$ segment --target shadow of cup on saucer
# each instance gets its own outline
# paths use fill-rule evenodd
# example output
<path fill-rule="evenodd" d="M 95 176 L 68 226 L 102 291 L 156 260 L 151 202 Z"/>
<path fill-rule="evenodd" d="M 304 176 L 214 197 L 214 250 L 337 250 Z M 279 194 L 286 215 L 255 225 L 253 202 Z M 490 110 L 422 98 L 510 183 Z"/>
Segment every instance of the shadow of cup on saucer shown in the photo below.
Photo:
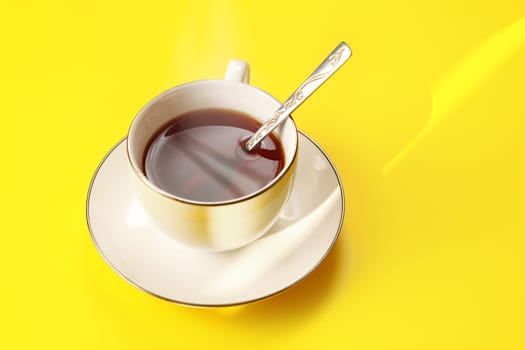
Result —
<path fill-rule="evenodd" d="M 336 281 L 341 258 L 340 255 L 341 250 L 338 246 L 341 244 L 336 244 L 333 249 L 315 270 L 303 280 L 298 283 L 287 290 L 270 298 L 254 303 L 246 305 L 241 311 L 239 315 L 239 319 L 259 321 L 266 319 L 272 319 L 276 317 L 282 318 L 285 314 L 289 317 L 304 317 L 304 314 L 321 305 L 330 292 Z"/>
<path fill-rule="evenodd" d="M 313 314 L 328 298 L 336 285 L 340 269 L 342 257 L 341 258 L 342 251 L 340 245 L 344 243 L 340 240 L 334 246 L 331 251 L 325 258 L 312 272 L 292 286 L 266 299 L 243 305 L 232 307 L 206 310 L 223 322 L 230 322 L 233 324 L 259 324 L 279 320 L 279 322 L 288 321 L 294 321 L 307 318 L 309 314 Z M 340 235 L 344 235 L 344 228 Z"/>

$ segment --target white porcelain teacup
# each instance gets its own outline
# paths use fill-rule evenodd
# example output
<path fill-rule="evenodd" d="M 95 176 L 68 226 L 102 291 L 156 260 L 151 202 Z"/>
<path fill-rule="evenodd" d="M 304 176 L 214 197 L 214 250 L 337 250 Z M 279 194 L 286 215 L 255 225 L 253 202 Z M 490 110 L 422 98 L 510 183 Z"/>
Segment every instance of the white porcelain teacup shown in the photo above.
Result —
<path fill-rule="evenodd" d="M 239 60 L 234 60 L 229 63 L 224 80 L 205 80 L 192 82 L 174 87 L 153 99 L 138 113 L 131 125 L 127 140 L 127 151 L 130 164 L 136 175 L 139 199 L 145 210 L 159 227 L 178 241 L 190 246 L 218 251 L 234 249 L 252 242 L 262 236 L 275 222 L 288 197 L 292 185 L 296 164 L 298 141 L 297 129 L 291 117 L 274 131 L 283 148 L 285 159 L 283 168 L 274 179 L 255 192 L 242 197 L 220 202 L 198 202 L 178 197 L 163 190 L 149 180 L 144 171 L 143 161 L 149 142 L 162 126 L 174 118 L 191 111 L 210 108 L 228 109 L 245 113 L 263 123 L 280 105 L 279 101 L 267 93 L 249 84 L 249 68 L 246 62 Z"/>

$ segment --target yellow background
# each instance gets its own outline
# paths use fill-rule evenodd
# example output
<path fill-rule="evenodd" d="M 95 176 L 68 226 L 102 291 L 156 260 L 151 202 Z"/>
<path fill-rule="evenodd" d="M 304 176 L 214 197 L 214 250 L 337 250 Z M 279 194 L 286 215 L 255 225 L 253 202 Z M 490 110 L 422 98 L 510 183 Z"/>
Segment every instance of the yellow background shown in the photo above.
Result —
<path fill-rule="evenodd" d="M 253 1 L 84 1 L 11 1 L 0 6 L 1 153 L 0 348 L 107 349 L 215 348 L 220 349 L 326 348 L 371 349 L 525 349 L 525 185 L 525 2 L 521 1 Z M 306 280 L 285 293 L 259 303 L 223 309 L 194 309 L 159 300 L 127 284 L 104 263 L 91 241 L 85 220 L 85 199 L 92 174 L 108 150 L 125 135 L 133 116 L 148 100 L 173 85 L 202 78 L 221 78 L 229 58 L 241 58 L 251 62 L 253 83 L 283 100 L 342 39 L 355 50 L 351 60 L 294 114 L 299 127 L 322 146 L 338 167 L 346 192 L 347 212 L 339 241 L 324 263 Z"/>

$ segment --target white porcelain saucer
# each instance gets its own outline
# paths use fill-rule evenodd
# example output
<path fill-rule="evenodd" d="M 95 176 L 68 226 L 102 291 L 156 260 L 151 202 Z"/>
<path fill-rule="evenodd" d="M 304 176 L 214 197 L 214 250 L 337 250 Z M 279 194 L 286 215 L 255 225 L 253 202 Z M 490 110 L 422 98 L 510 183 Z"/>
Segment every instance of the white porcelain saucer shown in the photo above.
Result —
<path fill-rule="evenodd" d="M 87 221 L 92 238 L 98 250 L 108 264 L 121 276 L 135 286 L 160 298 L 183 304 L 199 306 L 223 306 L 240 304 L 258 300 L 278 293 L 297 283 L 313 271 L 327 255 L 337 239 L 344 217 L 344 197 L 341 181 L 333 164 L 320 147 L 304 134 L 300 132 L 298 161 L 293 188 L 288 201 L 280 217 L 272 229 L 261 238 L 250 245 L 228 252 L 210 252 L 186 247 L 173 240 L 152 222 L 143 210 L 136 196 L 133 175 L 128 163 L 124 140 L 115 146 L 102 161 L 92 179 L 87 200 Z"/>

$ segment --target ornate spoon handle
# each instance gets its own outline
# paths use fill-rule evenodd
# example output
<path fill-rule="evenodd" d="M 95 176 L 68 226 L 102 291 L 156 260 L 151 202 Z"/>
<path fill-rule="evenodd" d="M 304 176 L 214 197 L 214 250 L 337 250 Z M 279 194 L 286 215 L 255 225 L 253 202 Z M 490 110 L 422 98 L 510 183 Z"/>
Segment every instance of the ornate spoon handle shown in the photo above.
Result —
<path fill-rule="evenodd" d="M 319 66 L 302 84 L 272 115 L 245 144 L 245 150 L 250 151 L 256 146 L 294 111 L 298 107 L 322 84 L 340 68 L 350 57 L 352 53 L 350 48 L 345 42 L 341 42 Z"/>

